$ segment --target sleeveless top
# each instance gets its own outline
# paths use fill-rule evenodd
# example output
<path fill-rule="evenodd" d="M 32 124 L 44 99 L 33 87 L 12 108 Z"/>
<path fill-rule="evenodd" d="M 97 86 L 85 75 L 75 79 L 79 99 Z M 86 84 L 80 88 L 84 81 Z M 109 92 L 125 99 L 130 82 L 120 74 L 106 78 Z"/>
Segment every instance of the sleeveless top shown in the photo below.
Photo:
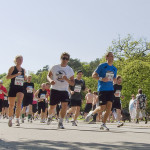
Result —
<path fill-rule="evenodd" d="M 21 70 L 22 74 L 11 79 L 10 87 L 11 86 L 12 86 L 15 87 L 13 86 L 17 87 L 21 87 L 19 86 L 23 87 L 24 79 L 24 69 L 22 68 L 21 67 L 22 71 Z M 11 75 L 17 74 L 19 71 L 18 71 L 16 66 L 14 66 L 14 70 Z"/>
<path fill-rule="evenodd" d="M 44 101 L 45 101 L 47 92 L 45 89 L 44 92 L 41 88 L 39 91 L 38 97 Z"/>

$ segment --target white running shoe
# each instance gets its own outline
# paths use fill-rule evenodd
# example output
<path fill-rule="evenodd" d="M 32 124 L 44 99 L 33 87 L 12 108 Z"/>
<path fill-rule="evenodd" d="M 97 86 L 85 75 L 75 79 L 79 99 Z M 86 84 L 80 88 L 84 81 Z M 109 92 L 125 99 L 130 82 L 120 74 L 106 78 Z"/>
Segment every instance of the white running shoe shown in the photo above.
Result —
<path fill-rule="evenodd" d="M 50 118 L 48 118 L 47 122 L 47 126 L 48 124 L 49 126 L 52 121 L 52 119 Z"/>
<path fill-rule="evenodd" d="M 106 127 L 106 124 L 102 124 L 100 128 L 100 130 L 104 130 L 109 131 L 109 128 Z"/>
<path fill-rule="evenodd" d="M 63 123 L 59 122 L 58 125 L 58 129 L 65 129 L 63 125 Z"/>
<path fill-rule="evenodd" d="M 118 123 L 117 127 L 120 127 L 124 125 L 123 123 Z"/>
<path fill-rule="evenodd" d="M 86 116 L 84 121 L 86 122 L 90 122 L 89 121 L 92 117 L 92 115 L 93 111 L 90 111 L 87 116 Z"/>
<path fill-rule="evenodd" d="M 8 126 L 11 127 L 12 127 L 12 120 L 9 120 L 8 122 Z"/>

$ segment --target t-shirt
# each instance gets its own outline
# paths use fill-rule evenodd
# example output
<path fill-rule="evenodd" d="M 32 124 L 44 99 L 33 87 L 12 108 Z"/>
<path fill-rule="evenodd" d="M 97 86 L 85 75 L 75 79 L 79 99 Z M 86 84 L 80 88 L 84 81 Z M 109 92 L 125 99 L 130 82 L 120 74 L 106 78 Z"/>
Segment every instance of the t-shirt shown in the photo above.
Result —
<path fill-rule="evenodd" d="M 0 99 L 2 99 L 3 101 L 4 97 L 4 93 L 1 91 L 5 91 L 3 92 L 7 93 L 7 91 L 5 87 L 3 86 L 1 86 L 0 89 Z"/>
<path fill-rule="evenodd" d="M 138 108 L 141 109 L 146 109 L 146 102 L 147 98 L 145 94 L 138 94 L 136 97 L 137 103 L 139 100 L 139 104 Z"/>
<path fill-rule="evenodd" d="M 34 83 L 30 82 L 32 83 L 24 82 L 23 89 L 24 87 L 24 96 L 34 97 L 33 96 Z"/>
<path fill-rule="evenodd" d="M 104 82 L 99 80 L 98 83 L 98 91 L 112 91 L 114 90 L 113 83 L 113 78 L 116 78 L 117 72 L 117 68 L 112 65 L 113 66 L 109 66 L 108 63 L 105 63 L 101 64 L 97 67 L 95 71 L 99 76 L 100 77 L 104 78 L 107 77 L 108 77 L 109 81 L 108 82 Z"/>
<path fill-rule="evenodd" d="M 82 98 L 81 90 L 82 91 L 86 90 L 85 89 L 85 84 L 84 80 L 80 79 L 82 80 L 75 79 L 75 85 L 73 86 L 69 86 L 71 91 L 74 91 L 74 94 L 72 94 L 70 99 L 77 100 L 81 100 Z"/>
<path fill-rule="evenodd" d="M 119 100 L 121 96 L 122 85 L 114 84 L 114 90 L 115 96 L 115 100 Z"/>
<path fill-rule="evenodd" d="M 54 89 L 60 91 L 68 91 L 69 83 L 61 78 L 65 75 L 68 79 L 74 75 L 74 72 L 72 68 L 67 65 L 66 67 L 61 67 L 61 65 L 56 65 L 52 67 L 50 71 L 51 71 L 53 75 L 52 78 L 55 82 L 55 83 L 56 84 L 52 85 L 52 89 Z"/>

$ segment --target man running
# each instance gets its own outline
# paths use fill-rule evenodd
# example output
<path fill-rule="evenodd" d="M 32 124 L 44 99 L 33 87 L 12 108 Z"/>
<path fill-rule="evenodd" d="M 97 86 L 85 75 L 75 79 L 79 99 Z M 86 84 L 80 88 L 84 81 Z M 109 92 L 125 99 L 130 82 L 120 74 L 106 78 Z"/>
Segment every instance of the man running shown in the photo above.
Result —
<path fill-rule="evenodd" d="M 72 123 L 72 126 L 77 126 L 76 120 L 80 113 L 80 110 L 82 102 L 82 96 L 81 92 L 85 90 L 85 82 L 82 78 L 83 73 L 82 72 L 80 69 L 77 73 L 77 76 L 75 80 L 75 84 L 74 86 L 70 86 L 71 98 L 70 97 L 71 103 L 71 108 L 68 110 L 66 116 L 67 114 L 67 118 L 68 118 L 72 112 L 76 112 L 75 113 Z"/>
<path fill-rule="evenodd" d="M 31 82 L 32 78 L 32 76 L 28 76 L 27 78 L 27 82 L 24 82 L 24 86 L 23 84 L 24 90 L 24 95 L 23 102 L 22 117 L 22 123 L 24 123 L 24 119 L 27 106 L 29 106 L 28 118 L 28 122 L 32 123 L 32 107 L 33 97 L 34 87 L 34 83 Z"/>
<path fill-rule="evenodd" d="M 52 86 L 51 90 L 50 101 L 50 105 L 48 119 L 47 124 L 50 124 L 51 120 L 52 122 L 52 117 L 53 113 L 56 108 L 56 105 L 60 103 L 61 101 L 61 105 L 60 118 L 58 124 L 58 128 L 63 129 L 64 129 L 63 122 L 64 117 L 65 117 L 68 105 L 69 96 L 68 91 L 69 85 L 75 86 L 74 85 L 74 73 L 72 68 L 67 65 L 70 58 L 70 56 L 67 52 L 62 53 L 62 54 L 60 58 L 61 60 L 61 64 L 53 66 L 50 70 L 47 76 L 48 81 L 50 82 Z"/>
<path fill-rule="evenodd" d="M 112 52 L 108 52 L 106 56 L 106 58 L 107 62 L 99 65 L 95 71 L 93 72 L 92 77 L 97 80 L 98 80 L 98 91 L 100 106 L 95 109 L 94 112 L 89 113 L 86 118 L 85 120 L 89 120 L 89 118 L 93 115 L 98 112 L 106 111 L 102 121 L 102 124 L 100 128 L 102 130 L 108 130 L 110 129 L 106 127 L 106 122 L 109 115 L 111 111 L 113 98 L 114 96 L 114 92 L 113 81 L 116 81 L 117 69 L 117 68 L 113 66 L 113 63 L 114 57 Z"/>

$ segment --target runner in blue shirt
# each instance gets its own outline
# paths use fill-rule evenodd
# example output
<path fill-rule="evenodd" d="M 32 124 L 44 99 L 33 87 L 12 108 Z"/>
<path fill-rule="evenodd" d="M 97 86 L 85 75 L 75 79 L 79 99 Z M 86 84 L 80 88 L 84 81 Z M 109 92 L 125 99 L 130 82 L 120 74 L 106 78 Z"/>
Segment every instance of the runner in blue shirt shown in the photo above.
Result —
<path fill-rule="evenodd" d="M 109 130 L 110 129 L 106 127 L 106 122 L 109 115 L 111 111 L 113 98 L 114 98 L 114 92 L 113 81 L 116 81 L 117 69 L 115 66 L 113 66 L 114 57 L 112 52 L 108 52 L 106 56 L 106 58 L 107 62 L 99 65 L 93 73 L 92 76 L 94 79 L 98 80 L 98 94 L 99 98 L 100 106 L 96 108 L 93 112 L 91 111 L 87 116 L 85 120 L 85 121 L 89 121 L 89 120 L 95 113 L 99 112 L 106 111 L 106 112 L 102 121 L 102 125 L 101 125 L 100 129 L 107 130 Z"/>

